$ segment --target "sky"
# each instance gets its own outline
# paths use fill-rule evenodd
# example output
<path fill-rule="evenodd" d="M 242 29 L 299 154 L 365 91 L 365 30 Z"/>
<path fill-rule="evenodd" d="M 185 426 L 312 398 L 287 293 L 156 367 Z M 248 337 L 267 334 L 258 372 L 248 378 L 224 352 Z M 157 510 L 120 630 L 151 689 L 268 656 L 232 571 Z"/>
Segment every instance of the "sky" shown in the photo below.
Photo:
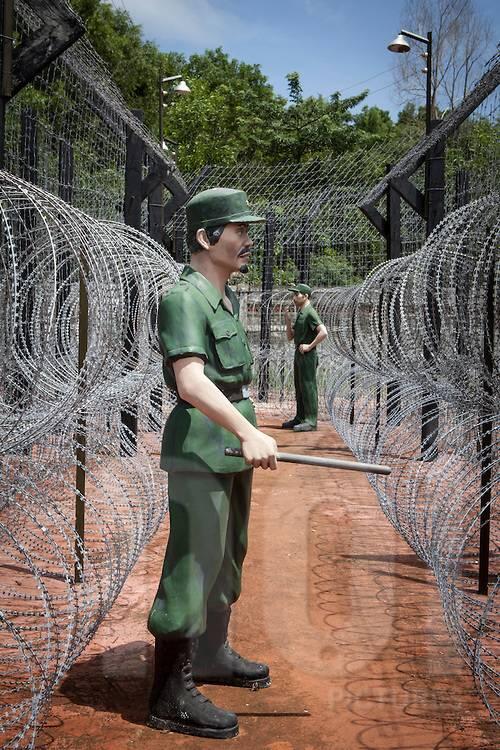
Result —
<path fill-rule="evenodd" d="M 244 62 L 258 64 L 278 94 L 287 95 L 286 73 L 299 71 L 304 96 L 313 96 L 321 94 L 326 97 L 338 89 L 342 96 L 353 96 L 368 87 L 371 91 L 364 104 L 388 110 L 394 120 L 404 103 L 394 84 L 393 72 L 397 56 L 386 49 L 388 44 L 405 25 L 402 13 L 405 0 L 274 0 L 109 0 L 117 8 L 126 8 L 134 22 L 142 26 L 144 39 L 154 41 L 162 51 L 178 51 L 187 56 L 220 46 L 230 56 Z M 475 5 L 481 15 L 489 19 L 496 39 L 500 36 L 500 2 L 496 0 L 475 0 Z M 416 43 L 410 54 L 417 54 L 423 46 Z"/>

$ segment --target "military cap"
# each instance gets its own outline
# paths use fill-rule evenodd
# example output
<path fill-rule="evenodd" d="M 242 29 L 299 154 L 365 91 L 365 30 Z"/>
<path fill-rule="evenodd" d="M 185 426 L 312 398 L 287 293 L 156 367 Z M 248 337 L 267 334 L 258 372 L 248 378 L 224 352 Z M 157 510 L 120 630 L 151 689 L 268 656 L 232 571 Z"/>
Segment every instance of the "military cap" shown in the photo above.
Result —
<path fill-rule="evenodd" d="M 291 287 L 289 287 L 289 291 L 301 293 L 306 295 L 311 296 L 312 290 L 310 286 L 306 284 L 302 283 L 299 283 Z"/>
<path fill-rule="evenodd" d="M 194 196 L 186 205 L 186 214 L 188 234 L 195 232 L 199 229 L 223 225 L 229 223 L 251 223 L 266 222 L 265 218 L 255 215 L 251 212 L 245 191 L 223 188 L 215 188 L 203 191 Z"/>

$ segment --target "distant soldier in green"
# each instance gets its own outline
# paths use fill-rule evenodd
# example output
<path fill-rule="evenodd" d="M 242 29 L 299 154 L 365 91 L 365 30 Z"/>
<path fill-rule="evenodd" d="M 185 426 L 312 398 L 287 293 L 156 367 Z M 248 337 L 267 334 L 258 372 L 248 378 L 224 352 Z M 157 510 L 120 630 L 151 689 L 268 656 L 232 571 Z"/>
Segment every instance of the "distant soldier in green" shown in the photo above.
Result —
<path fill-rule="evenodd" d="M 177 394 L 177 403 L 167 421 L 162 440 L 161 465 L 169 474 L 170 534 L 159 588 L 149 615 L 148 628 L 155 637 L 155 674 L 150 700 L 150 726 L 198 736 L 228 738 L 238 734 L 237 716 L 214 705 L 197 690 L 193 681 L 256 688 L 268 687 L 270 681 L 268 665 L 245 660 L 229 647 L 227 636 L 231 607 L 240 596 L 242 567 L 246 552 L 253 468 L 276 469 L 276 441 L 257 429 L 254 408 L 248 394 L 253 359 L 240 321 L 238 299 L 227 283 L 233 272 L 246 272 L 252 246 L 247 225 L 266 220 L 251 213 L 244 191 L 218 188 L 201 192 L 186 205 L 187 238 L 191 253 L 190 264 L 185 267 L 178 283 L 161 299 L 158 318 L 158 330 L 164 361 L 165 384 Z M 225 457 L 224 447 L 241 448 L 244 458 Z"/>
<path fill-rule="evenodd" d="M 288 289 L 294 293 L 293 300 L 298 313 L 293 326 L 289 312 L 285 311 L 285 318 L 287 337 L 289 341 L 294 340 L 295 347 L 294 364 L 294 379 L 296 402 L 296 414 L 294 418 L 283 423 L 281 428 L 292 429 L 297 432 L 316 430 L 317 425 L 318 402 L 316 372 L 318 363 L 317 345 L 327 337 L 327 330 L 310 302 L 311 287 L 306 284 L 300 283 Z"/>

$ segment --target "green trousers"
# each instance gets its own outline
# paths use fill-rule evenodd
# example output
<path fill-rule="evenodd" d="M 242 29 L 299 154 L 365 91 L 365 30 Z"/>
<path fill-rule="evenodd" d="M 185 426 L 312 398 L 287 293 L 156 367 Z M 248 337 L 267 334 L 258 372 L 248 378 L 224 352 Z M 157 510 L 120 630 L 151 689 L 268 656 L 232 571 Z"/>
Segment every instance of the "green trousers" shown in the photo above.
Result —
<path fill-rule="evenodd" d="M 294 361 L 294 380 L 296 399 L 296 418 L 300 423 L 307 422 L 314 427 L 317 427 L 318 400 L 316 374 L 318 363 L 317 351 L 315 349 L 302 355 L 297 347 L 295 352 Z"/>
<path fill-rule="evenodd" d="M 153 635 L 174 638 L 196 638 L 206 630 L 207 611 L 223 610 L 230 606 L 240 597 L 243 560 L 246 554 L 253 470 L 230 474 L 169 472 L 169 499 L 170 533 L 160 583 L 148 620 L 148 629 Z"/>

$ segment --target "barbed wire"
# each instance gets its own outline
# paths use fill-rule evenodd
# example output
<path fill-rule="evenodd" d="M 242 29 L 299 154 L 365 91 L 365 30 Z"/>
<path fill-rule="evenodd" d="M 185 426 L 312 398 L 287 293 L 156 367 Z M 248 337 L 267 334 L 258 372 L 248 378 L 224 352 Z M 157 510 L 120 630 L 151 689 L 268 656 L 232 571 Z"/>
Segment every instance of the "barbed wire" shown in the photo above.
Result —
<path fill-rule="evenodd" d="M 155 455 L 157 437 L 148 434 L 163 422 L 161 398 L 161 358 L 153 325 L 160 295 L 178 278 L 179 270 L 159 246 L 144 235 L 121 224 L 95 220 L 48 193 L 5 172 L 0 172 L 0 298 L 4 311 L 0 328 L 0 565 L 11 574 L 2 578 L 2 610 L 0 614 L 0 720 L 3 747 L 31 747 L 52 691 L 81 652 L 114 601 L 132 567 L 166 511 L 166 482 Z M 140 429 L 135 449 L 134 438 L 123 423 L 123 412 L 138 416 Z M 75 527 L 75 504 L 79 498 L 85 504 L 85 537 Z M 76 480 L 77 466 L 85 474 L 85 494 Z M 88 339 L 85 356 L 78 367 L 82 337 Z"/>
<path fill-rule="evenodd" d="M 483 698 L 494 720 L 500 721 L 500 680 L 498 660 L 500 654 L 497 562 L 500 548 L 498 498 L 499 494 L 500 402 L 500 362 L 498 339 L 500 264 L 497 250 L 500 231 L 498 195 L 490 196 L 450 214 L 430 237 L 420 251 L 409 257 L 386 263 L 374 271 L 362 285 L 348 290 L 333 290 L 325 296 L 322 314 L 332 332 L 328 342 L 338 363 L 326 394 L 333 424 L 359 459 L 391 465 L 390 478 L 368 477 L 390 521 L 420 557 L 434 570 L 450 633 L 474 674 Z M 489 509 L 490 550 L 485 552 L 492 566 L 488 595 L 477 594 L 480 530 Z M 421 434 L 426 421 L 432 432 L 425 442 Z"/>

